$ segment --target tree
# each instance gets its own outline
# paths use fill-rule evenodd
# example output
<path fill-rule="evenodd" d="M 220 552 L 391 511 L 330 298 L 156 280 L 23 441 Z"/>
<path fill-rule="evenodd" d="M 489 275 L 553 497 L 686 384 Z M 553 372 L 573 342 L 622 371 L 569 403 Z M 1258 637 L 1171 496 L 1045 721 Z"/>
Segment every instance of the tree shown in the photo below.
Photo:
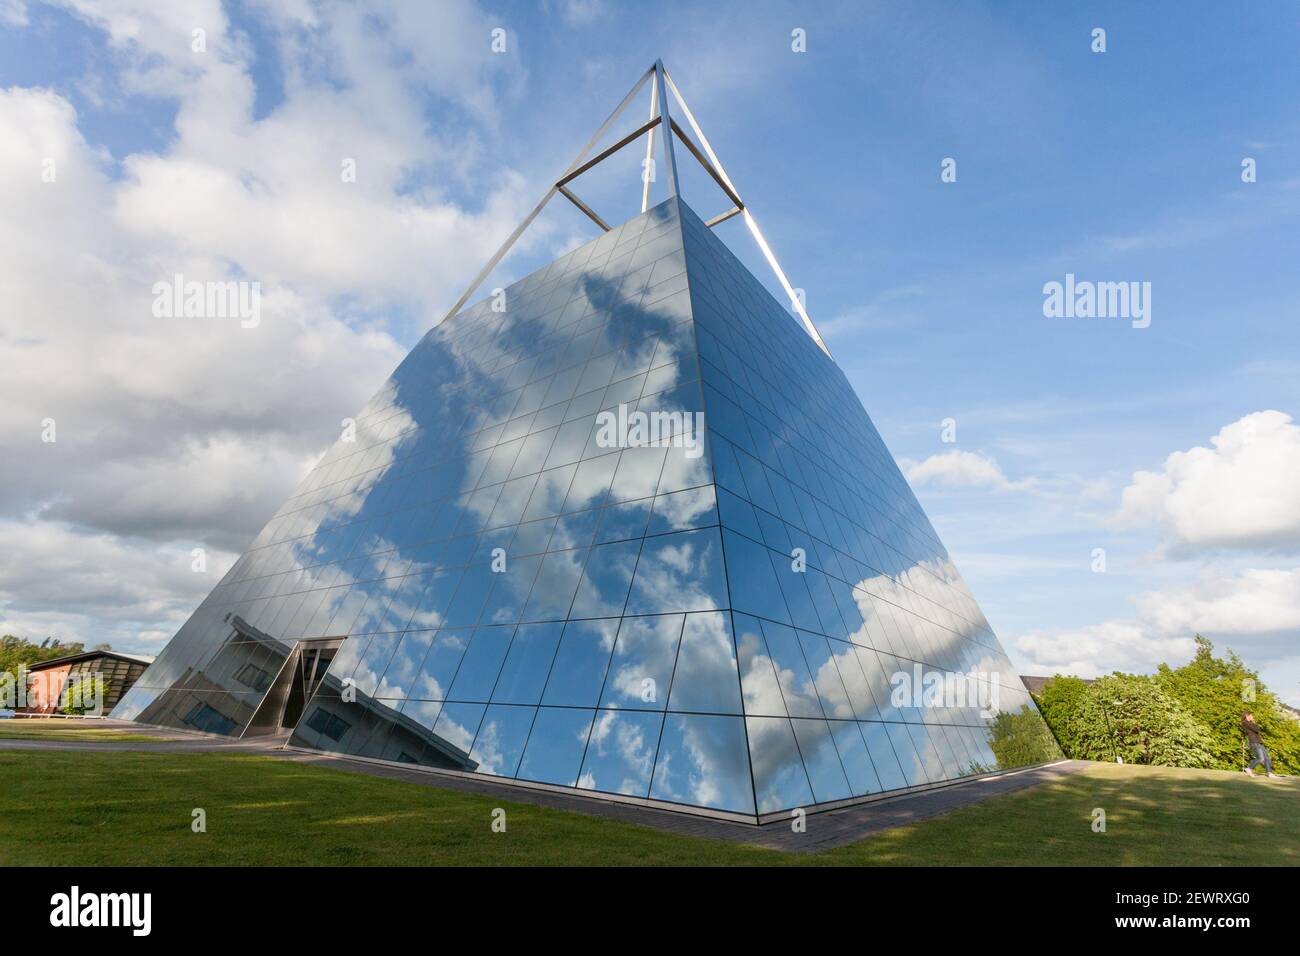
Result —
<path fill-rule="evenodd" d="M 1078 758 L 1110 761 L 1117 755 L 1127 763 L 1146 764 L 1180 767 L 1214 767 L 1213 745 L 1208 729 L 1176 700 L 1162 691 L 1154 678 L 1116 673 L 1099 679 L 1088 686 L 1070 720 Z"/>
<path fill-rule="evenodd" d="M 999 711 L 990 730 L 989 746 L 997 760 L 999 770 L 1039 763 L 1060 758 L 1062 753 L 1046 724 L 1032 708 L 1027 705 L 1016 712 Z"/>
<path fill-rule="evenodd" d="M 1278 700 L 1232 650 L 1223 658 L 1215 658 L 1212 642 L 1196 634 L 1197 651 L 1191 661 L 1177 669 L 1161 664 L 1155 675 L 1142 676 L 1117 673 L 1091 683 L 1072 677 L 1054 676 L 1035 698 L 1045 719 L 1067 755 L 1081 759 L 1113 760 L 1116 752 L 1129 762 L 1230 770 L 1242 770 L 1247 760 L 1246 742 L 1239 726 L 1243 709 L 1254 713 L 1278 771 L 1300 774 L 1300 723 L 1289 717 Z"/>
<path fill-rule="evenodd" d="M 1069 717 L 1078 709 L 1081 699 L 1087 694 L 1088 682 L 1076 677 L 1058 675 L 1044 685 L 1036 700 L 1045 720 L 1067 754 L 1073 756 L 1078 748 L 1078 743 Z"/>
<path fill-rule="evenodd" d="M 1162 690 L 1175 699 L 1205 726 L 1209 734 L 1216 769 L 1240 770 L 1249 758 L 1245 738 L 1240 729 L 1242 711 L 1251 711 L 1260 725 L 1263 739 L 1270 750 L 1275 768 L 1288 773 L 1300 773 L 1300 724 L 1286 716 L 1278 698 L 1266 688 L 1256 672 L 1248 668 L 1235 653 L 1229 650 L 1226 658 L 1215 658 L 1213 643 L 1198 634 L 1195 638 L 1198 649 L 1192 660 L 1176 670 L 1162 663 L 1155 677 Z"/>
<path fill-rule="evenodd" d="M 84 644 L 78 642 L 66 644 L 54 638 L 47 638 L 38 645 L 28 639 L 5 634 L 0 640 L 0 672 L 16 674 L 20 666 L 30 667 L 34 663 L 79 653 L 84 650 Z"/>
<path fill-rule="evenodd" d="M 1047 683 L 1038 699 L 1045 718 L 1070 758 L 1109 761 L 1119 757 L 1128 763 L 1186 767 L 1215 767 L 1214 741 L 1206 726 L 1169 694 L 1164 692 L 1154 677 L 1116 673 L 1089 683 L 1074 677 L 1056 677 Z"/>

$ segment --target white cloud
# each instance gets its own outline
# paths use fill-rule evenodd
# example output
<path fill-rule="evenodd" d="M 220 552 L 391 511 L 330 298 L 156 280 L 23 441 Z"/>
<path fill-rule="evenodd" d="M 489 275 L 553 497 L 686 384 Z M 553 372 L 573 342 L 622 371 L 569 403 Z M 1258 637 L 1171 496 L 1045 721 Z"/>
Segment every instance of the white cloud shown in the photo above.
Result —
<path fill-rule="evenodd" d="M 109 52 L 77 86 L 102 91 L 109 108 L 165 102 L 176 109 L 159 147 L 116 156 L 88 142 L 74 106 L 59 90 L 0 88 L 0 286 L 6 293 L 0 316 L 0 440 L 15 462 L 0 491 L 8 558 L 0 575 L 0 622 L 5 630 L 135 645 L 167 637 L 212 586 L 187 571 L 191 547 L 225 556 L 244 547 L 317 455 L 392 371 L 413 334 L 433 324 L 519 217 L 526 197 L 521 177 L 491 156 L 497 98 L 512 95 L 523 76 L 518 57 L 489 59 L 489 20 L 468 2 L 420 5 L 381 1 L 364 9 L 316 3 L 262 7 L 281 66 L 282 90 L 255 90 L 252 42 L 228 22 L 219 0 L 180 4 L 66 0 L 71 13 L 105 32 Z M 199 281 L 247 280 L 261 283 L 261 324 L 244 330 L 237 319 L 158 319 L 151 312 L 153 284 L 178 273 Z M 23 5 L 0 0 L 0 17 L 16 25 Z M 433 184 L 461 184 L 473 210 Z M 207 54 L 191 51 L 193 28 L 206 29 Z M 342 182 L 342 159 L 356 159 L 357 182 Z M 57 442 L 40 440 L 46 418 L 56 420 Z M 26 568 L 62 569 L 43 580 Z M 444 107 L 431 124 L 431 97 Z"/>
<path fill-rule="evenodd" d="M 1207 569 L 1193 583 L 1142 594 L 1135 601 L 1141 618 L 1158 632 L 1170 634 L 1197 631 L 1225 635 L 1263 633 L 1300 629 L 1300 568 L 1289 570 L 1245 570 L 1233 576 L 1226 576 Z"/>
<path fill-rule="evenodd" d="M 0 22 L 14 26 L 26 26 L 28 22 L 25 0 L 0 0 Z"/>
<path fill-rule="evenodd" d="M 1136 616 L 1081 627 L 1037 630 L 1014 637 L 1011 642 L 1026 660 L 1027 673 L 1065 673 L 1090 678 L 1116 670 L 1151 672 L 1161 661 L 1177 666 L 1192 656 L 1196 632 L 1241 651 L 1248 647 L 1247 662 L 1258 668 L 1293 654 L 1300 625 L 1300 569 L 1226 571 L 1207 567 L 1193 581 L 1146 592 L 1134 597 Z"/>
<path fill-rule="evenodd" d="M 1154 632 L 1139 620 L 1111 620 L 1078 628 L 1036 630 L 1014 638 L 1013 644 L 1025 660 L 1028 673 L 1043 674 L 1061 673 L 1091 678 L 1116 670 L 1146 672 L 1162 661 L 1177 661 L 1190 655 L 1195 648 L 1191 635 L 1172 637 Z"/>
<path fill-rule="evenodd" d="M 1293 550 L 1300 545 L 1300 445 L 1300 426 L 1293 424 L 1291 416 L 1274 410 L 1252 413 L 1222 428 L 1211 440 L 1211 447 L 1198 446 L 1169 455 L 1160 472 L 1138 471 L 1122 493 L 1121 505 L 1112 522 L 1121 527 L 1156 526 L 1164 530 L 1172 554 L 1181 555 L 1218 549 L 1267 550 Z"/>
<path fill-rule="evenodd" d="M 205 572 L 194 572 L 191 547 L 185 543 L 151 544 L 102 533 L 81 533 L 52 522 L 2 521 L 0 529 L 0 631 L 40 639 L 48 636 L 97 643 L 108 641 L 119 647 L 127 641 L 142 649 L 155 649 L 173 633 L 234 561 L 234 554 L 214 550 L 208 552 Z"/>
<path fill-rule="evenodd" d="M 1031 487 L 1032 480 L 1012 482 L 1008 479 L 994 458 L 978 453 L 956 449 L 933 455 L 921 461 L 905 458 L 899 460 L 899 465 L 909 482 L 914 485 L 935 484 L 951 487 L 988 487 L 1004 490 Z"/>

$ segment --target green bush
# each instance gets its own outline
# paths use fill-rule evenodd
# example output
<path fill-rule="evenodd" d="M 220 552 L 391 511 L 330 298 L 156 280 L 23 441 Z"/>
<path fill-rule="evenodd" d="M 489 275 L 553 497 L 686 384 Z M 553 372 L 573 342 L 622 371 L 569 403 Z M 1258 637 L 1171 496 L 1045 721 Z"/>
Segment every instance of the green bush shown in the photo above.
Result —
<path fill-rule="evenodd" d="M 1187 665 L 1174 669 L 1163 663 L 1155 675 L 1147 676 L 1116 673 L 1090 683 L 1074 677 L 1056 675 L 1036 698 L 1044 717 L 1066 754 L 1077 759 L 1114 760 L 1117 754 L 1126 762 L 1181 767 L 1239 770 L 1247 763 L 1246 741 L 1240 729 L 1241 711 L 1250 709 L 1260 724 L 1264 741 L 1269 748 L 1276 768 L 1283 772 L 1300 773 L 1300 723 L 1287 718 L 1277 699 L 1232 651 L 1225 660 L 1214 657 L 1212 643 L 1197 634 L 1197 654 Z"/>

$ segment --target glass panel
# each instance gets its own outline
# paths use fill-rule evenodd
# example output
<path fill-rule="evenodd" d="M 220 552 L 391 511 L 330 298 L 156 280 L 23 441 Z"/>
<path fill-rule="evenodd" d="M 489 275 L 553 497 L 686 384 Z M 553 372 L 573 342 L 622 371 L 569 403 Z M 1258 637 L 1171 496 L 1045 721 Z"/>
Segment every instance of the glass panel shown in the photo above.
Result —
<path fill-rule="evenodd" d="M 445 700 L 466 649 L 469 645 L 471 632 L 467 630 L 455 629 L 434 632 L 430 648 L 409 696 L 420 700 Z"/>
<path fill-rule="evenodd" d="M 922 758 L 918 755 L 908 731 L 908 725 L 890 723 L 885 725 L 909 787 L 928 783 L 928 778 L 925 773 Z"/>
<path fill-rule="evenodd" d="M 396 650 L 385 671 L 374 696 L 381 699 L 403 699 L 412 687 L 430 647 L 433 631 L 412 631 L 402 636 Z"/>
<path fill-rule="evenodd" d="M 665 719 L 650 796 L 657 799 L 743 813 L 754 813 L 754 801 L 745 749 L 745 726 L 740 717 L 667 714 Z"/>
<path fill-rule="evenodd" d="M 521 624 L 517 629 L 491 699 L 494 704 L 539 704 L 563 630 L 561 623 Z"/>
<path fill-rule="evenodd" d="M 487 708 L 469 757 L 477 765 L 473 768 L 480 773 L 508 777 L 513 777 L 518 767 L 536 712 L 536 708 L 493 704 Z"/>
<path fill-rule="evenodd" d="M 794 719 L 792 723 L 815 798 L 819 803 L 849 798 L 852 794 L 826 720 Z"/>
<path fill-rule="evenodd" d="M 601 707 L 617 707 L 644 710 L 664 710 L 670 687 L 683 625 L 683 615 L 665 615 L 639 618 L 624 618 L 618 632 L 609 673 L 601 700 Z"/>
<path fill-rule="evenodd" d="M 787 710 L 792 717 L 822 717 L 823 713 L 812 676 L 809 670 L 796 632 L 791 627 L 764 621 L 762 627 L 769 653 L 774 661 L 777 676 Z"/>
<path fill-rule="evenodd" d="M 721 609 L 727 606 L 725 574 L 722 564 L 721 544 L 717 528 L 669 534 L 646 539 L 639 561 L 628 608 L 629 613 L 681 610 L 686 611 Z"/>
<path fill-rule="evenodd" d="M 518 778 L 567 786 L 575 786 L 594 714 L 594 710 L 585 710 L 541 707 L 538 711 L 518 773 Z"/>
<path fill-rule="evenodd" d="M 599 710 L 593 723 L 582 770 L 578 779 L 578 788 L 641 796 L 648 792 L 663 719 L 662 714 L 613 710 Z"/>
<path fill-rule="evenodd" d="M 746 615 L 734 614 L 738 637 L 738 658 L 744 698 L 744 708 L 747 715 L 786 716 L 787 712 L 773 662 L 758 621 Z"/>
<path fill-rule="evenodd" d="M 753 614 L 765 619 L 788 623 L 790 619 L 766 548 L 727 530 L 724 535 L 733 609 Z"/>
<path fill-rule="evenodd" d="M 814 798 L 789 718 L 746 717 L 746 725 L 759 813 L 763 813 L 811 805 Z"/>
<path fill-rule="evenodd" d="M 579 581 L 588 552 L 584 548 L 572 551 L 552 552 L 545 556 L 522 619 L 527 621 L 562 620 L 567 616 Z"/>
<path fill-rule="evenodd" d="M 599 700 L 619 624 L 618 618 L 602 620 L 571 622 L 565 625 L 559 648 L 543 696 L 543 705 L 594 707 Z"/>
<path fill-rule="evenodd" d="M 486 702 L 490 699 L 513 636 L 514 627 L 479 627 L 474 633 L 449 692 L 447 699 L 457 701 Z"/>
<path fill-rule="evenodd" d="M 728 612 L 706 612 L 687 615 L 668 703 L 668 710 L 738 715 L 742 713 L 736 654 Z"/>
<path fill-rule="evenodd" d="M 470 751 L 485 710 L 484 704 L 447 703 L 442 708 L 433 729 L 434 736 L 468 761 Z"/>
<path fill-rule="evenodd" d="M 858 724 L 869 751 L 873 765 L 881 784 L 882 789 L 887 791 L 904 788 L 909 785 L 907 777 L 902 770 L 888 732 L 888 724 L 872 722 L 863 722 Z"/>
<path fill-rule="evenodd" d="M 853 719 L 856 715 L 851 704 L 838 668 L 831 654 L 827 638 L 799 630 L 798 635 L 818 695 L 826 716 L 830 718 Z"/>
<path fill-rule="evenodd" d="M 640 539 L 603 545 L 592 548 L 569 616 L 573 618 L 590 618 L 617 615 L 623 612 L 641 544 Z"/>
<path fill-rule="evenodd" d="M 914 724 L 906 726 L 916 751 L 921 760 L 922 771 L 929 782 L 933 783 L 943 781 L 947 775 L 939 752 L 935 745 L 930 738 L 930 729 L 924 724 Z"/>
<path fill-rule="evenodd" d="M 857 724 L 852 721 L 832 721 L 829 725 L 843 767 L 853 793 L 858 796 L 878 792 L 882 789 L 862 735 Z"/>

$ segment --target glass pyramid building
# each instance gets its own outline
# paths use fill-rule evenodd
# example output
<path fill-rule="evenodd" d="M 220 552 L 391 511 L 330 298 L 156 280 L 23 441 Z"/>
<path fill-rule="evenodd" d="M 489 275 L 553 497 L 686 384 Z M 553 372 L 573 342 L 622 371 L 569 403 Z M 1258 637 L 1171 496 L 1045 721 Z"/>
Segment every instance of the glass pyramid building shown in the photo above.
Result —
<path fill-rule="evenodd" d="M 816 809 L 1050 759 L 1060 753 L 968 590 L 840 368 L 676 195 L 429 331 L 275 515 L 116 708 L 113 717 L 234 736 L 289 734 L 288 745 L 757 821 L 797 807 Z"/>

